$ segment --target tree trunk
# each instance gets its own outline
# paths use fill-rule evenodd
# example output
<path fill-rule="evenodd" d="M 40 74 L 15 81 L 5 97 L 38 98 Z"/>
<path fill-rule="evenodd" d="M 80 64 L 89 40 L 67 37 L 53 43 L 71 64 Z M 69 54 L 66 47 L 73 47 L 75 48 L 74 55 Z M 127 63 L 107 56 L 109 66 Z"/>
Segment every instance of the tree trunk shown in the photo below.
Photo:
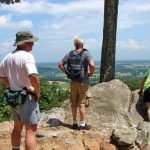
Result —
<path fill-rule="evenodd" d="M 118 6 L 119 0 L 105 0 L 104 13 L 104 21 L 103 36 L 103 40 L 101 56 L 101 60 L 100 75 L 100 83 L 103 82 L 107 82 L 115 78 L 115 60 L 116 42 L 116 36 L 117 24 Z"/>

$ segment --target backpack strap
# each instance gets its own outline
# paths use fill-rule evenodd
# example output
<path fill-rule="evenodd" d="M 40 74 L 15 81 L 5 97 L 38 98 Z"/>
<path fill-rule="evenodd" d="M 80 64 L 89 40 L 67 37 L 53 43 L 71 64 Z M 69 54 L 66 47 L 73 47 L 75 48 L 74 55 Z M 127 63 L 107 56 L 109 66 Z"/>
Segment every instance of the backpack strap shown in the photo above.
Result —
<path fill-rule="evenodd" d="M 69 52 L 69 54 L 68 58 L 71 58 L 74 54 L 74 50 L 73 50 Z"/>
<path fill-rule="evenodd" d="M 86 69 L 85 64 L 83 58 L 82 59 L 84 51 L 87 51 L 87 49 L 83 49 L 78 55 L 80 56 L 84 69 L 85 74 L 87 70 L 87 67 Z"/>
<path fill-rule="evenodd" d="M 81 61 L 82 60 L 82 56 L 85 50 L 86 51 L 88 50 L 84 48 L 78 55 L 81 57 Z"/>
<path fill-rule="evenodd" d="M 76 55 L 82 56 L 82 55 L 84 51 L 88 51 L 88 50 L 84 48 L 85 49 L 81 49 L 83 50 Z M 74 55 L 74 51 L 76 50 L 72 50 L 71 52 L 70 50 L 69 56 L 70 56 Z"/>

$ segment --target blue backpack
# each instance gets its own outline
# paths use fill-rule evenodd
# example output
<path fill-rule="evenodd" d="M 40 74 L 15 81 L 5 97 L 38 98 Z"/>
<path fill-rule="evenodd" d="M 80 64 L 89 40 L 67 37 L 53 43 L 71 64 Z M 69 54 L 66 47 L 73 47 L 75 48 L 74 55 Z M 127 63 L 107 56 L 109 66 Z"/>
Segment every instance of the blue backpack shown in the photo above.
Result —
<path fill-rule="evenodd" d="M 79 53 L 74 53 L 74 49 L 73 51 L 70 51 L 67 61 L 67 66 L 66 64 L 65 72 L 68 78 L 72 80 L 80 81 L 84 80 L 86 71 L 84 64 L 84 60 L 83 60 L 82 56 L 85 50 L 86 51 L 88 50 L 84 49 Z"/>

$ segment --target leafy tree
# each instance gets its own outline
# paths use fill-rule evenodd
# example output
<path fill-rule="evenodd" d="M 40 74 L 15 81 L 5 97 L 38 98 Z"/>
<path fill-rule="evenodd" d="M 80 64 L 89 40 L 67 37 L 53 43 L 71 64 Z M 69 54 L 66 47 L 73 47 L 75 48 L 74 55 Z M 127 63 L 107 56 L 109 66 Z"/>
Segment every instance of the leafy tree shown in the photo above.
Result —
<path fill-rule="evenodd" d="M 116 38 L 117 21 L 118 9 L 118 4 L 119 0 L 105 0 L 104 15 L 104 21 L 103 36 L 103 40 L 101 56 L 101 60 L 100 77 L 100 83 L 102 82 L 106 82 L 111 80 L 115 78 L 115 56 Z"/>
<path fill-rule="evenodd" d="M 22 2 L 19 0 L 0 0 L 0 3 L 11 4 Z"/>

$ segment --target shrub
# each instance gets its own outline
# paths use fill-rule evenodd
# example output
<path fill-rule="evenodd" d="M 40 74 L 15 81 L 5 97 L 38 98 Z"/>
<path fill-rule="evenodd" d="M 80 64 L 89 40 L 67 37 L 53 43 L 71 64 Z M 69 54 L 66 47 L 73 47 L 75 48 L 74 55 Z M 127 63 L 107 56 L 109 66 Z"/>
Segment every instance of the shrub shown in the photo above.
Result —
<path fill-rule="evenodd" d="M 62 102 L 68 98 L 69 98 L 69 90 L 62 90 L 64 89 L 60 86 L 59 82 L 57 82 L 55 81 L 50 84 L 48 81 L 48 80 L 41 78 L 41 92 L 40 105 L 40 109 L 43 110 L 48 110 L 54 107 L 58 107 L 61 106 Z"/>
<path fill-rule="evenodd" d="M 132 79 L 123 81 L 126 85 L 127 84 L 131 91 L 133 91 L 139 89 L 141 84 L 141 80 L 137 79 Z"/>
<path fill-rule="evenodd" d="M 0 82 L 0 94 L 1 92 L 0 97 L 0 122 L 7 120 L 10 120 L 11 118 L 11 114 L 9 106 L 3 102 L 4 96 L 4 92 L 6 88 L 6 86 Z"/>
<path fill-rule="evenodd" d="M 69 90 L 63 90 L 59 83 L 60 82 L 52 82 L 51 85 L 48 81 L 48 80 L 41 78 L 40 81 L 41 90 L 40 105 L 40 109 L 43 110 L 48 110 L 54 107 L 59 107 L 62 103 L 63 101 L 69 97 Z M 3 102 L 4 97 L 3 97 L 5 89 L 6 89 L 5 85 L 0 82 L 0 113 L 0 122 L 11 119 L 11 114 L 9 106 Z"/>

